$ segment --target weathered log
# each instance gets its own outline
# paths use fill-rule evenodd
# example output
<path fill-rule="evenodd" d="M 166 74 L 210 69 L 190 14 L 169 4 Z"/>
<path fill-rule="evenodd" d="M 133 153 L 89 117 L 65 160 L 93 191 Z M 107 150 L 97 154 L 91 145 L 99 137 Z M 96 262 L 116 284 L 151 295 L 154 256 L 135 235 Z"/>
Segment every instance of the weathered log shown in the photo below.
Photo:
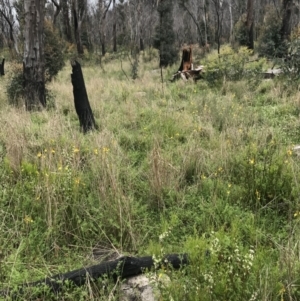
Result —
<path fill-rule="evenodd" d="M 0 76 L 4 76 L 5 75 L 4 68 L 5 59 L 3 57 L 2 63 L 0 65 Z"/>
<path fill-rule="evenodd" d="M 279 75 L 283 73 L 283 70 L 281 69 L 268 69 L 267 71 L 262 73 L 263 77 L 263 78 L 268 79 L 272 79 Z"/>
<path fill-rule="evenodd" d="M 80 126 L 83 132 L 86 133 L 90 130 L 96 129 L 98 128 L 96 124 L 90 104 L 88 98 L 85 85 L 82 71 L 81 66 L 76 60 L 70 64 L 72 64 L 72 70 L 71 79 L 73 87 L 74 102 L 76 111 L 80 122 Z"/>
<path fill-rule="evenodd" d="M 177 79 L 181 78 L 186 81 L 186 80 L 191 79 L 192 79 L 195 81 L 196 81 L 202 78 L 201 74 L 203 69 L 203 66 L 198 66 L 196 69 L 183 71 L 179 71 L 174 74 L 173 73 L 173 77 L 171 80 L 172 82 Z"/>
<path fill-rule="evenodd" d="M 0 294 L 2 296 L 10 296 L 13 294 L 16 296 L 22 294 L 26 287 L 38 287 L 45 285 L 49 288 L 51 292 L 57 293 L 62 290 L 63 286 L 66 282 L 73 284 L 76 286 L 81 286 L 85 284 L 88 279 L 98 279 L 102 277 L 108 277 L 112 278 L 116 281 L 120 277 L 121 279 L 140 274 L 147 270 L 149 270 L 154 267 L 154 261 L 152 256 L 147 256 L 138 258 L 125 256 L 116 260 L 104 262 L 93 266 L 76 270 L 62 274 L 58 274 L 38 281 L 22 285 L 17 292 L 9 290 L 3 291 Z M 187 254 L 172 254 L 164 256 L 158 269 L 163 266 L 169 266 L 175 269 L 178 269 L 188 263 L 188 258 Z"/>

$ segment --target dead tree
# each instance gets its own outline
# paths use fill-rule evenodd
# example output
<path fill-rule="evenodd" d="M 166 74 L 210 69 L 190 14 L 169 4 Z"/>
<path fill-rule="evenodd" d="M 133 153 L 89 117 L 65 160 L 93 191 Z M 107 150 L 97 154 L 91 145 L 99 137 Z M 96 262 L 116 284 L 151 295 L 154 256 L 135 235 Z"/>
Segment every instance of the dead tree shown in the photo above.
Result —
<path fill-rule="evenodd" d="M 83 132 L 86 133 L 91 130 L 98 128 L 95 121 L 90 105 L 87 94 L 85 85 L 82 71 L 81 66 L 76 60 L 70 64 L 72 64 L 72 70 L 71 79 L 73 87 L 74 102 L 76 111 L 80 122 L 80 126 Z"/>
<path fill-rule="evenodd" d="M 4 64 L 5 60 L 3 57 L 2 63 L 0 65 L 0 76 L 4 76 L 5 75 L 4 70 Z"/>

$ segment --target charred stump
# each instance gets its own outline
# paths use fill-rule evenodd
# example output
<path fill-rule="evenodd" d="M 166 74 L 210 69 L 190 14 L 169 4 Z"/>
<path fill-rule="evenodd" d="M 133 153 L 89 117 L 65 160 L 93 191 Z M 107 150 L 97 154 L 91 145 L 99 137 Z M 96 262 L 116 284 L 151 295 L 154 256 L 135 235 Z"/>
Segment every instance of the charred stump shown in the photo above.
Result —
<path fill-rule="evenodd" d="M 181 64 L 178 70 L 178 71 L 182 72 L 183 71 L 192 70 L 192 48 L 190 47 L 188 48 L 184 48 L 182 52 L 182 57 Z"/>
<path fill-rule="evenodd" d="M 196 81 L 202 78 L 201 74 L 203 69 L 203 66 L 198 66 L 198 67 L 194 69 L 193 67 L 192 58 L 192 48 L 190 47 L 188 48 L 184 48 L 182 52 L 182 58 L 180 66 L 178 70 L 174 75 L 173 73 L 173 77 L 171 80 L 172 82 L 180 78 L 184 80 L 192 79 Z"/>
<path fill-rule="evenodd" d="M 72 64 L 72 70 L 71 79 L 73 87 L 74 102 L 76 111 L 80 122 L 80 126 L 83 132 L 86 133 L 90 130 L 97 129 L 97 127 L 90 104 L 88 98 L 85 85 L 82 71 L 81 66 L 76 60 Z"/>
<path fill-rule="evenodd" d="M 5 75 L 4 70 L 4 64 L 5 60 L 3 57 L 2 63 L 0 65 L 0 76 L 4 76 Z"/>

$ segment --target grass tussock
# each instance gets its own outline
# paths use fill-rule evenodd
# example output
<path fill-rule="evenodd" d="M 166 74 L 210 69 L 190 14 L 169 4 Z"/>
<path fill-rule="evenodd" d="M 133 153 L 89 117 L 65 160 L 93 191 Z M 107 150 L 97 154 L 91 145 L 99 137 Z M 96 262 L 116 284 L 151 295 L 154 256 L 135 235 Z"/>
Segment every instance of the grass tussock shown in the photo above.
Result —
<path fill-rule="evenodd" d="M 178 272 L 167 269 L 161 273 L 167 274 L 170 279 L 168 286 L 161 283 L 157 270 L 147 272 L 160 292 L 162 300 L 295 300 L 300 297 L 299 280 L 299 223 L 300 219 L 299 184 L 299 158 L 293 149 L 299 142 L 299 104 L 300 94 L 296 89 L 286 88 L 285 80 L 264 80 L 258 77 L 258 70 L 267 64 L 263 61 L 244 64 L 251 54 L 242 49 L 238 61 L 235 53 L 226 48 L 219 66 L 221 75 L 215 72 L 217 56 L 213 53 L 206 58 L 207 72 L 203 80 L 196 83 L 179 81 L 172 83 L 165 81 L 174 69 L 164 69 L 165 80 L 162 85 L 155 55 L 152 60 L 140 55 L 138 80 L 130 79 L 131 66 L 128 59 L 104 59 L 101 66 L 83 62 L 83 72 L 90 103 L 100 130 L 83 135 L 75 112 L 70 77 L 70 66 L 66 65 L 48 87 L 53 94 L 54 106 L 41 112 L 27 113 L 22 106 L 9 106 L 5 88 L 9 83 L 7 78 L 0 78 L 0 278 L 3 287 L 14 287 L 18 284 L 94 263 L 93 250 L 104 247 L 122 254 L 136 255 L 155 254 L 157 259 L 170 252 L 188 252 L 191 260 L 190 265 Z M 104 287 L 101 281 L 97 284 L 88 283 L 82 288 L 68 288 L 58 296 L 59 300 L 99 300 L 118 300 L 118 287 L 108 281 Z M 28 299 L 42 294 L 31 289 L 28 293 Z M 44 299 L 57 298 L 44 291 Z M 230 60 L 235 60 L 234 69 Z M 8 63 L 7 68 L 15 68 Z"/>

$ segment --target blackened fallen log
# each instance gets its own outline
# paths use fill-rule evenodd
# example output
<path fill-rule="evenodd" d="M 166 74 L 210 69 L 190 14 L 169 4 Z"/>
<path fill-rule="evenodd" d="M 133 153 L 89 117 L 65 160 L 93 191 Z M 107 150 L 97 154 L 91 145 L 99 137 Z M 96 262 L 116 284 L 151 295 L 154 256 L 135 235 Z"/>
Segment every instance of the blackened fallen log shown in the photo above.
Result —
<path fill-rule="evenodd" d="M 58 274 L 38 281 L 26 284 L 20 287 L 19 290 L 13 292 L 9 289 L 5 291 L 0 292 L 0 296 L 12 296 L 18 298 L 17 295 L 21 295 L 26 287 L 39 287 L 45 284 L 52 292 L 57 293 L 62 290 L 63 286 L 66 282 L 73 284 L 77 286 L 83 286 L 88 278 L 94 279 L 98 279 L 102 277 L 111 277 L 116 281 L 118 277 L 122 278 L 126 278 L 140 274 L 147 270 L 149 270 L 154 267 L 154 262 L 152 256 L 147 256 L 138 258 L 125 256 L 116 260 L 104 262 L 100 264 L 89 267 L 76 270 L 62 274 Z M 167 266 L 173 267 L 174 269 L 178 269 L 188 263 L 188 254 L 171 254 L 165 256 L 158 267 Z"/>
<path fill-rule="evenodd" d="M 80 122 L 80 126 L 83 132 L 86 133 L 90 130 L 96 129 L 98 128 L 95 121 L 90 105 L 87 94 L 83 76 L 81 66 L 76 60 L 72 64 L 72 70 L 71 79 L 73 87 L 73 91 L 75 107 Z"/>
<path fill-rule="evenodd" d="M 4 70 L 4 66 L 5 60 L 3 57 L 2 63 L 0 65 L 0 75 L 3 76 L 5 75 Z"/>

